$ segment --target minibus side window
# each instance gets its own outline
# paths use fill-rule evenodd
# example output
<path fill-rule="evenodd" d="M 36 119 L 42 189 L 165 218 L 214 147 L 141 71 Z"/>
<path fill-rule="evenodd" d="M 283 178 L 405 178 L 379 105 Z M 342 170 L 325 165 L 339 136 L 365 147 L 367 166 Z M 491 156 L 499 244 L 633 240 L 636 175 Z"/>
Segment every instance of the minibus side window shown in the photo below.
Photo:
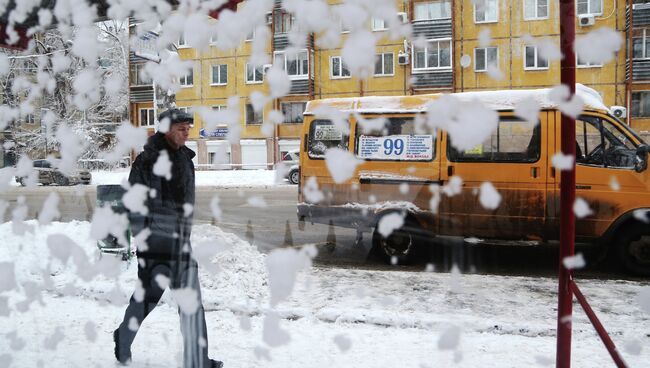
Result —
<path fill-rule="evenodd" d="M 320 119 L 312 121 L 308 141 L 308 154 L 310 158 L 320 159 L 324 158 L 326 150 L 330 148 L 338 148 L 348 150 L 348 144 L 349 136 L 344 134 L 341 130 L 337 128 L 331 120 Z"/>
<path fill-rule="evenodd" d="M 533 125 L 526 121 L 513 118 L 501 119 L 496 128 L 486 140 L 472 149 L 463 151 L 459 151 L 453 147 L 453 142 L 448 143 L 448 156 L 451 162 L 510 162 L 515 163 L 522 162 L 529 163 L 538 161 L 540 157 L 541 137 L 541 131 L 540 124 Z"/>
<path fill-rule="evenodd" d="M 636 145 L 622 130 L 615 126 L 610 122 L 600 118 L 592 116 L 581 116 L 576 121 L 576 163 L 581 165 L 598 166 L 622 168 L 634 168 L 636 156 Z"/>
<path fill-rule="evenodd" d="M 374 129 L 370 131 L 365 131 L 358 123 L 356 128 L 355 151 L 357 157 L 369 161 L 432 161 L 435 157 L 435 134 L 421 134 L 417 133 L 413 117 L 392 117 L 387 119 L 382 129 Z"/>

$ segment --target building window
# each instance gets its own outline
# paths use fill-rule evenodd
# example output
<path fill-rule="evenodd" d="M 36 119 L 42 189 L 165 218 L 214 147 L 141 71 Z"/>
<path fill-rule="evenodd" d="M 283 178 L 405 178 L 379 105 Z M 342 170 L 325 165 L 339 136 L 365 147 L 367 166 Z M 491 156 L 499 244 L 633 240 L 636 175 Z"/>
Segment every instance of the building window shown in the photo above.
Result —
<path fill-rule="evenodd" d="M 439 69 L 447 69 L 451 68 L 451 39 L 442 39 L 440 40 L 429 40 L 425 48 L 413 48 L 414 59 L 413 68 L 413 72 Z"/>
<path fill-rule="evenodd" d="M 487 71 L 489 67 L 493 67 L 498 68 L 498 47 L 489 47 L 485 48 L 474 48 L 475 72 L 483 72 Z"/>
<path fill-rule="evenodd" d="M 331 79 L 350 78 L 350 72 L 348 68 L 345 64 L 340 56 L 333 56 L 330 60 Z"/>
<path fill-rule="evenodd" d="M 246 83 L 249 84 L 262 83 L 263 81 L 263 67 L 261 66 L 257 66 L 253 67 L 252 65 L 247 63 L 246 66 Z"/>
<path fill-rule="evenodd" d="M 288 55 L 284 52 L 276 52 L 275 55 L 276 61 L 280 63 L 291 79 L 307 79 L 309 72 L 309 61 L 308 52 L 304 50 L 292 55 Z"/>
<path fill-rule="evenodd" d="M 438 19 L 447 19 L 451 18 L 451 1 L 447 0 L 440 0 L 436 1 L 420 2 L 415 4 L 414 13 L 414 20 L 417 21 L 433 20 Z"/>
<path fill-rule="evenodd" d="M 278 34 L 288 33 L 291 31 L 292 27 L 295 22 L 295 19 L 293 15 L 287 12 L 283 11 L 278 11 L 275 15 L 275 23 L 274 21 L 275 28 L 275 33 Z"/>
<path fill-rule="evenodd" d="M 372 23 L 372 31 L 382 31 L 387 30 L 386 23 L 384 19 L 377 18 L 373 17 L 371 21 Z"/>
<path fill-rule="evenodd" d="M 182 48 L 188 47 L 187 43 L 186 45 L 185 35 L 183 34 L 181 34 L 177 42 L 177 47 Z"/>
<path fill-rule="evenodd" d="M 190 69 L 188 74 L 185 75 L 180 78 L 180 85 L 183 87 L 189 87 L 193 86 L 193 69 L 194 68 Z"/>
<path fill-rule="evenodd" d="M 32 125 L 36 123 L 35 119 L 35 115 L 33 114 L 26 114 L 24 117 L 24 122 L 27 124 L 32 124 Z"/>
<path fill-rule="evenodd" d="M 223 105 L 214 105 L 213 107 L 212 105 L 212 110 L 215 111 L 219 111 L 226 110 L 227 108 L 227 106 Z"/>
<path fill-rule="evenodd" d="M 255 37 L 255 32 L 254 28 L 251 32 L 246 35 L 245 41 L 248 42 L 252 41 Z"/>
<path fill-rule="evenodd" d="M 221 64 L 219 65 L 212 65 L 211 70 L 211 85 L 226 85 L 227 83 L 227 72 L 228 68 L 226 64 Z"/>
<path fill-rule="evenodd" d="M 650 39 L 648 34 L 647 29 L 635 29 L 633 32 L 633 59 L 644 59 L 650 57 Z"/>
<path fill-rule="evenodd" d="M 581 59 L 579 55 L 576 52 L 576 66 L 580 68 L 603 67 L 601 63 L 589 62 Z"/>
<path fill-rule="evenodd" d="M 477 0 L 474 4 L 475 23 L 479 23 L 498 22 L 498 0 Z"/>
<path fill-rule="evenodd" d="M 577 11 L 576 9 L 578 15 L 586 14 L 597 15 L 602 15 L 602 0 L 577 0 L 576 3 Z"/>
<path fill-rule="evenodd" d="M 282 112 L 284 116 L 284 123 L 296 123 L 300 124 L 303 123 L 303 114 L 306 108 L 306 102 L 292 102 L 288 103 L 282 103 L 281 106 Z"/>
<path fill-rule="evenodd" d="M 338 23 L 341 30 L 341 33 L 349 33 L 350 31 L 350 25 L 345 22 L 344 21 L 344 17 L 340 14 L 343 12 L 343 8 L 339 5 L 333 5 L 333 10 L 334 16 L 338 19 Z"/>
<path fill-rule="evenodd" d="M 394 60 L 393 53 L 384 53 L 376 55 L 376 59 L 374 73 L 375 76 L 390 76 L 394 75 Z"/>
<path fill-rule="evenodd" d="M 155 120 L 154 109 L 152 108 L 142 108 L 140 109 L 139 110 L 139 125 L 142 126 L 154 126 L 155 124 Z"/>
<path fill-rule="evenodd" d="M 538 50 L 536 46 L 525 46 L 525 60 L 524 69 L 529 70 L 548 69 L 548 61 L 540 56 Z"/>
<path fill-rule="evenodd" d="M 257 125 L 262 124 L 263 119 L 263 115 L 261 111 L 259 112 L 255 111 L 252 104 L 246 104 L 246 124 L 249 125 Z"/>
<path fill-rule="evenodd" d="M 132 86 L 148 85 L 152 85 L 152 79 L 144 74 L 143 72 L 145 64 L 131 64 L 130 69 L 130 82 Z"/>
<path fill-rule="evenodd" d="M 524 19 L 527 20 L 548 19 L 548 0 L 524 0 Z"/>
<path fill-rule="evenodd" d="M 641 91 L 637 92 L 631 92 L 631 117 L 636 118 L 650 118 L 650 91 Z"/>

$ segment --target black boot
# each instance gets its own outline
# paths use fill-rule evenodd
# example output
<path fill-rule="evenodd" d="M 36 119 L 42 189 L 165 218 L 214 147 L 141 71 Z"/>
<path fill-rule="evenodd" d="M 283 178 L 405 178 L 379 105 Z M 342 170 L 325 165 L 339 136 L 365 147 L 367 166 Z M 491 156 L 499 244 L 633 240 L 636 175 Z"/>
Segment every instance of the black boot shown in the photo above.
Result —
<path fill-rule="evenodd" d="M 212 359 L 210 360 L 211 364 L 211 368 L 221 368 L 223 367 L 223 363 L 222 361 L 212 360 Z"/>
<path fill-rule="evenodd" d="M 128 365 L 131 360 L 131 353 L 130 349 L 125 349 L 120 346 L 119 339 L 119 329 L 113 332 L 113 338 L 115 345 L 114 351 L 116 359 L 123 365 Z"/>

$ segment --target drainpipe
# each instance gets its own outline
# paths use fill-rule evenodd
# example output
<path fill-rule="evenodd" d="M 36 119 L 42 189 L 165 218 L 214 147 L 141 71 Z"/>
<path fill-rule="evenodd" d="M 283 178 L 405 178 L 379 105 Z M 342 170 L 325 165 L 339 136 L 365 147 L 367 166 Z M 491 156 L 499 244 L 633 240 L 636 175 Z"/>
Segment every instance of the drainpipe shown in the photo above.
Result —
<path fill-rule="evenodd" d="M 626 75 L 626 84 L 625 97 L 627 113 L 627 124 L 632 128 L 631 103 L 632 84 L 633 76 L 633 34 L 634 28 L 633 23 L 634 19 L 633 10 L 633 0 L 628 0 L 627 3 L 630 11 L 629 18 L 629 23 L 627 26 L 627 37 L 629 72 L 629 76 Z M 626 16 L 627 19 L 627 13 Z"/>

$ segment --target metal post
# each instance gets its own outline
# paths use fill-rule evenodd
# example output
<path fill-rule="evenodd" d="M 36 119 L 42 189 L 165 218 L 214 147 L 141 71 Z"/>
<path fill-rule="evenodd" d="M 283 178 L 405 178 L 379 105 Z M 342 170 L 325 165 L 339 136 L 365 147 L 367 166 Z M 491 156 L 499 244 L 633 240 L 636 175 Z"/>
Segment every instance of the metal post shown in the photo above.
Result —
<path fill-rule="evenodd" d="M 575 199 L 575 161 L 573 169 L 561 171 L 560 198 L 560 236 L 558 306 L 556 367 L 561 368 L 569 368 L 571 360 L 572 304 L 572 293 L 569 283 L 572 277 L 572 272 L 565 267 L 562 262 L 565 258 L 574 255 L 575 222 L 573 207 Z M 575 56 L 573 48 L 575 37 L 575 5 L 574 0 L 560 0 L 560 44 L 563 57 L 561 64 L 561 83 L 569 88 L 571 99 L 575 93 Z M 575 119 L 562 114 L 561 123 L 561 149 L 563 154 L 575 157 Z"/>

